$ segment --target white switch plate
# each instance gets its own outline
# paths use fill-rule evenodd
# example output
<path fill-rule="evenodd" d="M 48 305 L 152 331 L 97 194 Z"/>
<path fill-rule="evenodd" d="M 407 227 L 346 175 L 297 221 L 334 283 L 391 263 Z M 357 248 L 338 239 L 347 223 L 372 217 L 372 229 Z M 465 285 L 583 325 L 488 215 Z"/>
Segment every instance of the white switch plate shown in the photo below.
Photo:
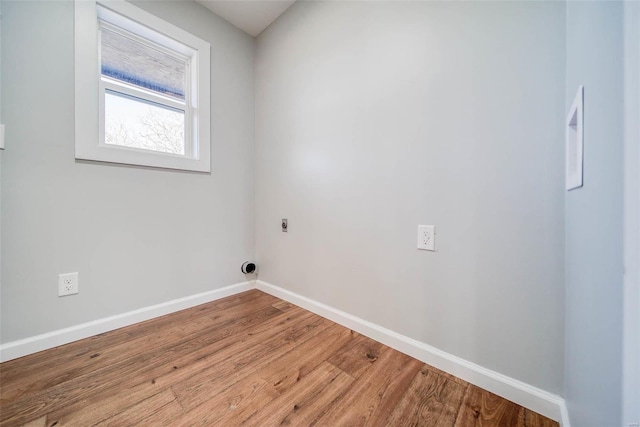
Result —
<path fill-rule="evenodd" d="M 422 250 L 435 251 L 435 226 L 431 225 L 418 225 L 418 231 L 417 248 Z"/>
<path fill-rule="evenodd" d="M 73 272 L 75 273 L 60 274 L 58 284 L 58 296 L 63 296 L 70 295 L 78 293 L 78 272 Z"/>
<path fill-rule="evenodd" d="M 1 124 L 0 125 L 0 149 L 4 149 L 5 147 L 5 125 Z"/>

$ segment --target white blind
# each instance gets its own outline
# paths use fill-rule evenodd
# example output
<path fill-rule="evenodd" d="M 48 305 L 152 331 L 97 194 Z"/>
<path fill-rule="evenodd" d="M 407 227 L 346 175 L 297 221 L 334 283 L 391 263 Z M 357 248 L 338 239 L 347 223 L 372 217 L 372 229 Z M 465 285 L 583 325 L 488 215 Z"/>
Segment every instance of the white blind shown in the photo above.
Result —
<path fill-rule="evenodd" d="M 153 42 L 142 39 L 138 36 L 129 35 L 121 30 L 114 31 L 102 22 L 101 27 L 101 71 L 102 75 L 167 96 L 182 100 L 185 99 L 186 60 L 167 53 L 165 48 L 156 47 Z"/>

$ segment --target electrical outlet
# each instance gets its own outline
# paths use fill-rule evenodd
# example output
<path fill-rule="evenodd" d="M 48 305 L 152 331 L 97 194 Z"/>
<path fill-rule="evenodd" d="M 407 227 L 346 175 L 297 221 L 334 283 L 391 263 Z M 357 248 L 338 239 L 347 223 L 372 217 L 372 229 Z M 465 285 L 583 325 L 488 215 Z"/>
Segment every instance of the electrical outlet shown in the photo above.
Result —
<path fill-rule="evenodd" d="M 418 229 L 417 248 L 422 250 L 435 251 L 435 226 L 431 225 L 418 225 Z"/>
<path fill-rule="evenodd" d="M 283 217 L 281 225 L 282 227 L 282 232 L 287 232 L 288 230 L 288 221 L 285 217 L 284 219 Z"/>
<path fill-rule="evenodd" d="M 78 273 L 76 272 L 74 273 L 60 274 L 58 284 L 58 296 L 62 296 L 76 294 L 78 293 Z"/>

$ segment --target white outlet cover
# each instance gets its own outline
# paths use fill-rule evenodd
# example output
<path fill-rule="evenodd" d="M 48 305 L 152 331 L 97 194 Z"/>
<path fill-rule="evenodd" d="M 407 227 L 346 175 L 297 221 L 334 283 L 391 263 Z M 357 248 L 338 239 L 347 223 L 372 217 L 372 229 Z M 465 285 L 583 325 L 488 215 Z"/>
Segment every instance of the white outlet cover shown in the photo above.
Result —
<path fill-rule="evenodd" d="M 58 282 L 58 296 L 63 296 L 70 295 L 78 293 L 78 286 L 79 282 L 78 277 L 79 277 L 77 272 L 72 273 L 60 274 Z"/>
<path fill-rule="evenodd" d="M 431 225 L 419 225 L 418 228 L 417 244 L 417 248 L 421 250 L 435 251 L 435 226 Z"/>

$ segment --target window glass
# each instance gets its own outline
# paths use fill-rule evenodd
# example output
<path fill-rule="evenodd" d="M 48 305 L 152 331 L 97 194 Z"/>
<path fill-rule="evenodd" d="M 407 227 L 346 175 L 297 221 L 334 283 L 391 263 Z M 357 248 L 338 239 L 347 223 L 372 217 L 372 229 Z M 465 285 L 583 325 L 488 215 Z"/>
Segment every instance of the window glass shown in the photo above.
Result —
<path fill-rule="evenodd" d="M 185 155 L 185 140 L 184 136 L 185 122 L 185 115 L 183 111 L 171 108 L 142 99 L 107 90 L 105 94 L 105 143 L 115 145 L 181 155 Z"/>

